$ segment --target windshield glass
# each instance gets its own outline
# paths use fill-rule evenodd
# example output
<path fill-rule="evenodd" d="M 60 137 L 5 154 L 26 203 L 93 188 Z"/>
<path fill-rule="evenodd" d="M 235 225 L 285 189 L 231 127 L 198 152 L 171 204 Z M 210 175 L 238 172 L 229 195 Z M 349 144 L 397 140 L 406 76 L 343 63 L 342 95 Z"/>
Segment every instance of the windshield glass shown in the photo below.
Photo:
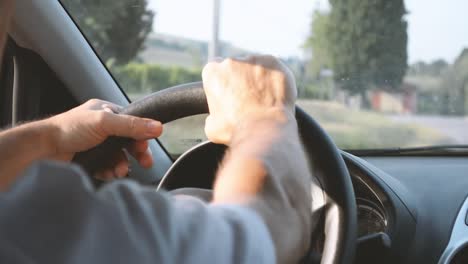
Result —
<path fill-rule="evenodd" d="M 298 0 L 292 1 L 246 0 L 61 0 L 63 4 L 129 98 L 134 100 L 153 92 L 178 84 L 200 80 L 201 67 L 212 57 L 241 56 L 258 53 L 278 55 L 295 73 L 299 95 L 298 104 L 320 122 L 341 149 L 354 149 L 427 146 L 446 144 L 468 144 L 467 100 L 468 74 L 468 22 L 466 15 L 468 0 L 429 1 L 417 0 Z M 172 122 L 166 126 L 161 142 L 172 155 L 176 156 L 196 144 L 206 139 L 203 132 L 204 116 L 195 116 Z"/>

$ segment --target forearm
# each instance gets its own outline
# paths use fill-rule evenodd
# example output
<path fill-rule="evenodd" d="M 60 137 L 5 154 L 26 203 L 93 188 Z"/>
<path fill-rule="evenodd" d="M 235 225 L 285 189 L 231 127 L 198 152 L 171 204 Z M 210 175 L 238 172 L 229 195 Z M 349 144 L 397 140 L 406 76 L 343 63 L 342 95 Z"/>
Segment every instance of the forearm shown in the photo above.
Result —
<path fill-rule="evenodd" d="M 52 142 L 53 138 L 53 128 L 47 121 L 43 120 L 25 124 L 0 132 L 0 189 L 5 189 L 13 182 L 17 175 L 33 162 L 40 159 L 46 158 L 52 155 L 54 151 Z"/>
<path fill-rule="evenodd" d="M 284 116 L 279 118 L 256 120 L 249 127 L 239 131 L 232 143 L 218 174 L 214 189 L 214 203 L 226 203 L 237 204 L 252 208 L 260 215 L 268 228 L 275 246 L 279 263 L 289 262 L 294 259 L 298 259 L 307 246 L 309 242 L 301 239 L 305 236 L 301 235 L 310 231 L 309 217 L 304 214 L 310 214 L 310 194 L 309 189 L 311 176 L 300 141 L 296 121 L 291 117 Z"/>
<path fill-rule="evenodd" d="M 306 168 L 303 152 L 299 142 L 296 120 L 292 116 L 279 112 L 272 112 L 267 115 L 252 119 L 237 128 L 229 149 L 219 170 L 214 188 L 214 202 L 218 203 L 257 196 L 262 189 L 269 173 L 274 172 L 276 175 L 281 174 L 286 174 L 303 173 Z M 284 178 L 282 176 L 274 178 Z"/>

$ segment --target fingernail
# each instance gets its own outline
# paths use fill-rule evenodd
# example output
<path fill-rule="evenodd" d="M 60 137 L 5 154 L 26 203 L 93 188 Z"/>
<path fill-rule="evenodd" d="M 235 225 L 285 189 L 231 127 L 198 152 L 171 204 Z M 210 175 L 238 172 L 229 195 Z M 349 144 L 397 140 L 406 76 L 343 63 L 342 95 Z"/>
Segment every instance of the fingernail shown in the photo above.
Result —
<path fill-rule="evenodd" d="M 160 123 L 162 122 L 156 121 L 148 121 L 146 124 L 148 131 L 150 131 L 152 133 L 159 132 L 159 130 L 162 124 Z"/>
<path fill-rule="evenodd" d="M 113 110 L 107 107 L 103 109 L 105 110 L 104 111 L 111 113 L 115 113 L 112 111 Z"/>

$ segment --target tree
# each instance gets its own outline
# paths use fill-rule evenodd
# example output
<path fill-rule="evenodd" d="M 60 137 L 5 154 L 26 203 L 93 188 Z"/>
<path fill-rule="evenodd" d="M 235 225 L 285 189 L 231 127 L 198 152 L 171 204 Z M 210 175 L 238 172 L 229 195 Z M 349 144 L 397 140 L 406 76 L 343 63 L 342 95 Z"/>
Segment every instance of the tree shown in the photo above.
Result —
<path fill-rule="evenodd" d="M 440 76 L 444 74 L 445 71 L 449 68 L 449 64 L 443 59 L 437 59 L 430 64 L 429 74 L 436 76 Z"/>
<path fill-rule="evenodd" d="M 468 107 L 467 103 L 468 75 L 468 48 L 465 48 L 461 53 L 452 66 L 446 73 L 443 78 L 442 88 L 444 89 L 445 95 L 445 100 L 444 104 L 446 108 L 443 114 L 454 115 L 465 115 Z"/>
<path fill-rule="evenodd" d="M 407 68 L 407 23 L 404 18 L 406 12 L 403 0 L 330 0 L 331 7 L 328 28 L 330 55 L 335 80 L 341 88 L 351 92 L 365 94 L 366 90 L 376 87 L 381 89 L 394 90 L 399 88 Z"/>
<path fill-rule="evenodd" d="M 408 70 L 408 74 L 413 75 L 428 75 L 434 77 L 439 77 L 443 75 L 448 69 L 450 65 L 443 59 L 438 59 L 431 62 L 432 63 L 427 63 L 423 61 L 419 61 L 409 66 Z"/>
<path fill-rule="evenodd" d="M 312 98 L 324 100 L 328 100 L 334 97 L 334 86 L 333 79 L 331 76 L 331 61 L 329 49 L 328 27 L 329 19 L 329 13 L 321 11 L 317 10 L 313 12 L 310 35 L 307 39 L 303 46 L 305 51 L 309 52 L 311 56 L 309 61 L 307 62 L 302 80 L 299 86 L 299 97 Z"/>
<path fill-rule="evenodd" d="M 115 1 L 117 0 L 63 0 L 62 2 L 99 55 L 102 60 L 107 63 L 111 61 L 117 64 L 124 64 L 135 58 L 139 51 L 143 49 L 143 44 L 147 36 L 152 30 L 154 13 L 147 8 L 147 0 Z"/>
<path fill-rule="evenodd" d="M 308 37 L 304 46 L 305 49 L 310 51 L 312 56 L 307 68 L 308 74 L 309 74 L 316 78 L 319 77 L 320 72 L 324 69 L 331 69 L 331 60 L 329 52 L 329 47 L 330 45 L 328 35 L 329 14 L 316 10 L 313 14 L 312 19 L 310 36 Z"/>

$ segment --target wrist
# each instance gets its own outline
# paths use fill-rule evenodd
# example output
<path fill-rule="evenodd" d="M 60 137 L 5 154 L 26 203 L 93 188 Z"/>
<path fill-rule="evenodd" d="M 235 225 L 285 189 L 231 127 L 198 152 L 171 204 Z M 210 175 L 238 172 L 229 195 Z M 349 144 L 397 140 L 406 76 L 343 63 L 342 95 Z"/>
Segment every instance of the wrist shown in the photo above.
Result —
<path fill-rule="evenodd" d="M 214 202 L 220 202 L 233 201 L 244 202 L 254 198 L 259 194 L 264 187 L 269 173 L 268 171 L 269 155 L 276 148 L 280 142 L 297 138 L 297 125 L 293 114 L 278 108 L 251 115 L 236 126 L 233 132 L 233 136 L 229 144 L 229 149 L 225 156 L 222 164 L 218 171 L 214 189 Z"/>
<path fill-rule="evenodd" d="M 57 154 L 57 140 L 59 136 L 58 128 L 48 119 L 33 122 L 25 125 L 27 130 L 30 138 L 35 140 L 37 148 L 41 151 L 39 154 L 41 158 L 48 158 L 53 156 Z"/>
<path fill-rule="evenodd" d="M 283 107 L 277 106 L 279 107 L 272 107 L 266 108 L 251 112 L 240 121 L 239 124 L 250 123 L 254 124 L 257 121 L 262 120 L 283 123 L 294 119 L 294 110 L 288 108 L 284 106 Z"/>
<path fill-rule="evenodd" d="M 256 138 L 264 138 L 265 136 L 270 137 L 290 130 L 285 128 L 289 127 L 297 130 L 297 126 L 294 114 L 294 112 L 285 108 L 276 108 L 271 108 L 248 115 L 248 117 L 244 118 L 234 126 L 231 140 L 228 145 L 231 147 L 246 140 L 251 141 L 255 141 Z"/>

